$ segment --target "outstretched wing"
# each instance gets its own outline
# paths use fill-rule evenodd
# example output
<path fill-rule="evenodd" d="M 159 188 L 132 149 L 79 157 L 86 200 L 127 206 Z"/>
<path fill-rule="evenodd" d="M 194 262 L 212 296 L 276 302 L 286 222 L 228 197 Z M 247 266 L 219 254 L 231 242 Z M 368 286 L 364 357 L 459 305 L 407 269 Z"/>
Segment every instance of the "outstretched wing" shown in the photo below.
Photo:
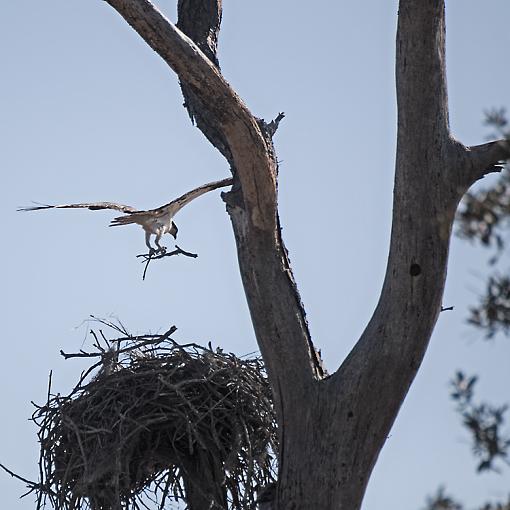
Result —
<path fill-rule="evenodd" d="M 136 209 L 130 206 L 116 203 L 108 202 L 97 202 L 95 203 L 82 203 L 74 204 L 52 205 L 43 204 L 35 206 L 18 208 L 17 211 L 32 211 L 50 209 L 81 208 L 85 208 L 91 210 L 99 210 L 108 209 L 115 210 L 127 213 L 133 213 L 137 211 Z"/>
<path fill-rule="evenodd" d="M 173 201 L 158 208 L 149 211 L 156 216 L 170 215 L 172 217 L 183 207 L 196 198 L 208 192 L 219 188 L 228 186 L 233 184 L 233 178 L 227 178 L 222 180 L 209 183 L 196 188 L 186 193 Z"/>

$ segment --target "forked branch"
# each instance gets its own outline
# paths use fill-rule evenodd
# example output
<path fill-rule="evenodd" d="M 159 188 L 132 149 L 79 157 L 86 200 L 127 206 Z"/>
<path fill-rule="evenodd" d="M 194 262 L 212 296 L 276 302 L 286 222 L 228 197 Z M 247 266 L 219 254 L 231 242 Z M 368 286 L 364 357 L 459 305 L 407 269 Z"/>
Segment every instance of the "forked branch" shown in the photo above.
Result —
<path fill-rule="evenodd" d="M 187 36 L 167 20 L 148 0 L 107 0 L 177 74 L 182 84 L 188 110 L 197 125 L 227 159 L 240 185 L 225 196 L 237 243 L 240 270 L 254 326 L 274 394 L 280 429 L 281 458 L 277 497 L 279 508 L 359 508 L 371 471 L 401 405 L 421 363 L 441 307 L 452 222 L 464 182 L 453 182 L 455 171 L 467 163 L 466 149 L 452 138 L 449 131 L 445 63 L 445 0 L 400 0 L 397 49 L 398 142 L 391 246 L 385 281 L 378 306 L 363 335 L 337 373 L 323 380 L 320 376 L 306 320 L 282 240 L 278 220 L 276 187 L 277 163 L 271 138 L 282 116 L 269 125 L 255 118 L 221 75 L 215 47 L 222 10 L 220 0 L 205 0 L 207 7 L 200 9 L 201 0 L 179 0 L 179 24 Z M 476 167 L 488 169 L 506 154 L 498 143 L 471 149 Z M 313 504 L 305 501 L 305 494 L 313 495 Z M 200 12 L 211 19 L 204 21 Z"/>
<path fill-rule="evenodd" d="M 145 265 L 142 277 L 143 281 L 145 279 L 149 264 L 153 260 L 159 260 L 163 258 L 168 257 L 179 255 L 183 255 L 187 257 L 193 258 L 197 258 L 198 254 L 193 253 L 186 251 L 182 249 L 177 245 L 175 245 L 175 249 L 170 252 L 166 251 L 159 253 L 153 253 L 141 254 L 137 255 L 137 258 L 142 258 Z"/>
<path fill-rule="evenodd" d="M 206 6 L 198 0 L 180 0 L 179 5 L 179 26 L 196 40 L 192 40 L 169 21 L 147 0 L 107 0 L 154 50 L 160 55 L 177 74 L 183 87 L 189 112 L 207 137 L 225 156 L 231 165 L 238 186 L 226 198 L 236 237 L 240 267 L 256 334 L 267 364 L 273 388 L 287 385 L 289 390 L 296 387 L 305 372 L 308 380 L 313 377 L 315 358 L 305 317 L 280 236 L 277 213 L 277 163 L 271 139 L 282 115 L 278 116 L 274 123 L 267 125 L 253 116 L 220 73 L 215 44 L 208 44 L 207 38 L 210 34 L 216 40 L 219 26 L 221 4 L 220 0 L 206 0 Z M 276 385 L 275 377 L 278 373 L 282 380 Z M 199 19 L 188 16 L 192 10 Z M 210 12 L 209 20 L 201 19 Z"/>
<path fill-rule="evenodd" d="M 173 25 L 149 0 L 106 0 L 165 61 L 177 74 L 180 80 L 189 87 L 214 118 L 216 126 L 220 128 L 232 157 L 232 161 L 242 185 L 244 203 L 246 204 L 251 224 L 257 228 L 268 231 L 274 230 L 276 223 L 276 166 L 268 154 L 266 142 L 256 121 L 243 102 L 222 76 L 219 70 L 190 38 Z"/>

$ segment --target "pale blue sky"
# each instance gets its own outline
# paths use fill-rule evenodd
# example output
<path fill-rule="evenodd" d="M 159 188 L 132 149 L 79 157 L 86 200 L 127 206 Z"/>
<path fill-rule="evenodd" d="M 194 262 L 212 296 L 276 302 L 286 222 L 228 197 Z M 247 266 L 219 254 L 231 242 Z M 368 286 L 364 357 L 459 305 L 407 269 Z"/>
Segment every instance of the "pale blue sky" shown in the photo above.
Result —
<path fill-rule="evenodd" d="M 0 84 L 3 245 L 2 340 L 0 461 L 27 477 L 36 477 L 37 446 L 34 427 L 27 420 L 33 410 L 29 401 L 43 402 L 49 369 L 54 369 L 54 389 L 65 393 L 76 380 L 81 363 L 61 360 L 58 352 L 80 349 L 86 335 L 88 315 L 119 317 L 133 332 L 160 331 L 177 324 L 176 340 L 218 344 L 241 355 L 257 349 L 238 273 L 232 231 L 218 192 L 205 196 L 177 216 L 180 246 L 199 253 L 199 259 L 173 258 L 151 265 L 145 283 L 135 255 L 144 251 L 143 232 L 138 228 L 108 229 L 110 212 L 60 211 L 23 214 L 14 211 L 32 200 L 50 203 L 109 200 L 146 208 L 158 206 L 196 186 L 229 175 L 226 163 L 189 122 L 175 76 L 104 1 L 35 0 L 4 2 L 0 24 L 2 75 Z M 334 370 L 360 335 L 378 298 L 386 262 L 390 225 L 395 139 L 394 47 L 397 2 L 380 0 L 295 2 L 291 0 L 225 1 L 219 54 L 224 74 L 255 114 L 270 120 L 280 111 L 287 113 L 274 140 L 280 161 L 280 208 L 283 232 L 317 346 L 322 349 L 327 367 Z M 476 475 L 467 434 L 461 429 L 448 396 L 448 380 L 456 368 L 481 374 L 480 395 L 493 395 L 497 403 L 510 400 L 507 390 L 510 342 L 503 338 L 486 344 L 464 322 L 467 308 L 483 285 L 487 253 L 454 240 L 444 305 L 455 305 L 455 311 L 441 314 L 428 354 L 378 462 L 362 510 L 410 510 L 422 508 L 425 498 L 442 483 L 469 507 L 506 494 L 510 485 L 509 469 L 501 475 Z M 510 3 L 506 0 L 451 0 L 448 4 L 448 77 L 453 131 L 465 143 L 482 143 L 486 133 L 481 123 L 483 109 L 510 104 L 508 52 L 510 45 Z M 32 499 L 18 500 L 23 486 L 0 473 L 0 508 L 26 510 L 33 508 Z M 158 4 L 175 21 L 175 0 Z"/>

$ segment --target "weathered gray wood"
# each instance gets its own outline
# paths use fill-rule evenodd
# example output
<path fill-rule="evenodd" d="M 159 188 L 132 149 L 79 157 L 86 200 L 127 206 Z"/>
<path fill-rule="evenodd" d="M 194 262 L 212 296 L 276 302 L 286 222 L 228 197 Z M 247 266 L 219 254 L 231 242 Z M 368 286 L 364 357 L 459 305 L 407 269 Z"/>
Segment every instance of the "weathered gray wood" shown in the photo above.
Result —
<path fill-rule="evenodd" d="M 510 140 L 505 139 L 503 140 L 498 140 L 476 146 L 472 146 L 467 148 L 469 163 L 466 172 L 468 179 L 468 183 L 481 178 L 486 175 L 490 171 L 500 171 L 503 166 L 497 164 L 510 157 Z"/>
<path fill-rule="evenodd" d="M 227 492 L 223 485 L 224 479 L 224 474 L 223 467 L 217 457 L 214 456 L 213 452 L 207 452 L 203 455 L 198 451 L 194 458 L 182 459 L 185 464 L 183 475 L 184 487 L 186 494 L 186 501 L 188 510 L 228 510 L 227 496 Z"/>
<path fill-rule="evenodd" d="M 397 62 L 398 134 L 391 242 L 386 274 L 379 303 L 362 336 L 336 373 L 324 379 L 312 344 L 306 320 L 280 232 L 277 207 L 277 162 L 267 124 L 254 117 L 220 74 L 216 51 L 221 14 L 221 0 L 207 0 L 202 10 L 199 0 L 179 0 L 179 26 L 188 36 L 171 24 L 148 0 L 107 0 L 179 76 L 190 115 L 207 137 L 229 161 L 237 185 L 225 196 L 236 239 L 240 271 L 255 331 L 274 392 L 280 432 L 279 480 L 272 507 L 279 510 L 322 509 L 359 510 L 369 476 L 401 405 L 421 363 L 441 307 L 452 225 L 457 204 L 470 185 L 488 172 L 497 170 L 496 163 L 510 153 L 503 141 L 467 148 L 452 137 L 449 130 L 445 61 L 445 29 L 444 0 L 400 0 L 397 40 Z"/>

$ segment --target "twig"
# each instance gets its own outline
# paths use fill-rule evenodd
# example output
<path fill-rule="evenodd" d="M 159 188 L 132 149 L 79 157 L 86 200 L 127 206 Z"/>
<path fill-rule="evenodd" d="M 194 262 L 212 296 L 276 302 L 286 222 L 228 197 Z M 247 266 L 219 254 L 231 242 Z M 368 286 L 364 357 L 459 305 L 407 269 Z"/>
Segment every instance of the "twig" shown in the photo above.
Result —
<path fill-rule="evenodd" d="M 268 124 L 267 125 L 267 130 L 271 137 L 273 137 L 277 130 L 281 121 L 285 116 L 284 112 L 280 112 L 277 117 Z"/>
<path fill-rule="evenodd" d="M 31 488 L 31 490 L 35 490 L 41 486 L 37 483 L 20 476 L 13 472 L 5 466 L 4 465 L 0 463 L 0 468 L 4 470 L 6 472 L 12 477 L 17 479 L 27 484 L 27 487 Z"/>
<path fill-rule="evenodd" d="M 117 323 L 110 321 L 106 319 L 97 317 L 93 315 L 89 316 L 95 321 L 105 325 L 106 326 L 124 335 L 129 336 L 130 336 L 128 330 L 120 320 L 120 319 L 116 318 Z"/>
<path fill-rule="evenodd" d="M 74 358 L 83 357 L 102 357 L 103 353 L 102 352 L 94 353 L 88 353 L 81 350 L 80 351 L 79 353 L 75 353 L 71 354 L 66 353 L 62 350 L 60 350 L 60 355 L 64 357 L 64 359 Z"/>
<path fill-rule="evenodd" d="M 142 279 L 145 280 L 146 273 L 150 262 L 153 260 L 163 259 L 161 258 L 168 257 L 178 255 L 182 255 L 193 258 L 197 258 L 199 254 L 188 252 L 182 249 L 177 245 L 175 245 L 175 250 L 169 252 L 165 252 L 154 254 L 155 253 L 140 254 L 135 257 L 139 258 L 143 258 L 143 263 L 145 263 Z"/>
<path fill-rule="evenodd" d="M 177 326 L 173 326 L 162 335 L 143 335 L 116 339 L 117 342 L 128 341 L 138 342 L 139 343 L 120 349 L 116 350 L 116 354 L 122 354 L 150 345 L 156 346 L 168 339 L 169 336 L 177 330 Z M 80 350 L 79 353 L 66 353 L 62 350 L 60 350 L 60 354 L 66 359 L 86 357 L 104 357 L 110 353 L 102 351 L 90 353 Z"/>
<path fill-rule="evenodd" d="M 454 306 L 444 307 L 442 305 L 441 310 L 441 312 L 446 311 L 452 311 L 454 308 Z"/>

